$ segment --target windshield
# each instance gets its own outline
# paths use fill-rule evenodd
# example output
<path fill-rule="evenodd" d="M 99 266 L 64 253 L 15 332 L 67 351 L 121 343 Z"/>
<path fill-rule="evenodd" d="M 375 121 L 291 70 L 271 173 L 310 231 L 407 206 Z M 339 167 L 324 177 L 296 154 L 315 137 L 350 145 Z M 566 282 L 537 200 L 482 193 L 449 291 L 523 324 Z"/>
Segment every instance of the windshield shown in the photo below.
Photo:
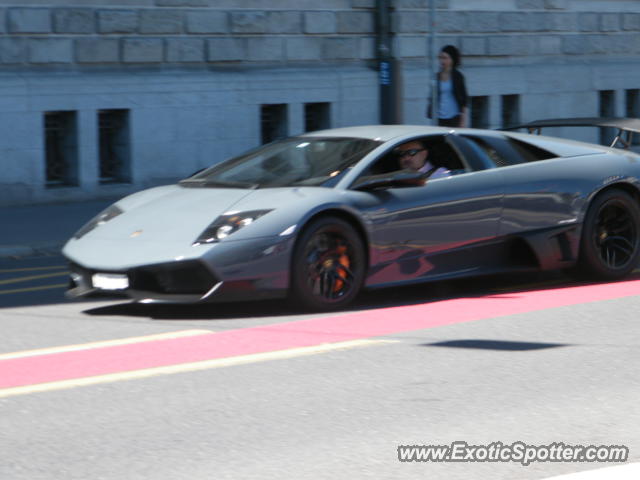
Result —
<path fill-rule="evenodd" d="M 262 146 L 245 154 L 216 165 L 196 174 L 180 183 L 204 186 L 226 186 L 236 188 L 262 188 L 292 186 L 321 186 L 330 187 L 336 184 L 342 175 L 352 166 L 381 143 L 370 139 L 352 138 L 299 137 L 282 140 Z"/>

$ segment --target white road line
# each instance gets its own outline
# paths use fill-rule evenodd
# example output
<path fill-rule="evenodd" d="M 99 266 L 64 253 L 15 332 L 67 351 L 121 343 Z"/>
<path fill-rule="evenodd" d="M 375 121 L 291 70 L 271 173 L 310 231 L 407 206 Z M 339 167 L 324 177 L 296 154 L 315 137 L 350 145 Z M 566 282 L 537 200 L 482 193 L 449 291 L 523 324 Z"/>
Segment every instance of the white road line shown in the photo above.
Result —
<path fill-rule="evenodd" d="M 181 373 L 239 365 L 318 354 L 334 350 L 364 347 L 382 344 L 395 343 L 397 341 L 381 340 L 355 340 L 343 342 L 324 344 L 308 347 L 302 347 L 263 353 L 246 355 L 188 363 L 96 376 L 10 388 L 0 390 L 0 398 L 59 390 L 92 385 Z"/>
<path fill-rule="evenodd" d="M 133 337 L 80 344 L 69 345 L 22 351 L 4 354 L 0 354 L 0 361 L 4 360 L 43 355 L 108 347 L 161 340 L 208 334 L 213 334 L 213 331 L 201 329 L 193 329 L 189 330 L 185 330 L 145 336 Z"/>

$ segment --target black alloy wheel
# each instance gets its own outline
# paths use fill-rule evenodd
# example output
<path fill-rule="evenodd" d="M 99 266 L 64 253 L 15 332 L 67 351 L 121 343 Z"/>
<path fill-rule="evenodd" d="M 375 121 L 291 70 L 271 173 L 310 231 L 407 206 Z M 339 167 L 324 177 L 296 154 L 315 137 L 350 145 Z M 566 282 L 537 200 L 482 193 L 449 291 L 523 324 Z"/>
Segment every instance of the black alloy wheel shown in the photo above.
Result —
<path fill-rule="evenodd" d="M 316 310 L 327 311 L 342 308 L 352 301 L 358 294 L 364 281 L 366 256 L 364 251 L 365 245 L 357 231 L 347 222 L 339 218 L 326 216 L 314 221 L 306 227 L 299 238 L 293 253 L 290 296 L 293 301 L 306 308 Z"/>
<path fill-rule="evenodd" d="M 595 198 L 586 215 L 582 235 L 579 267 L 590 276 L 609 280 L 622 278 L 627 275 L 637 266 L 640 253 L 640 208 L 635 200 L 628 194 L 620 190 L 609 190 Z"/>

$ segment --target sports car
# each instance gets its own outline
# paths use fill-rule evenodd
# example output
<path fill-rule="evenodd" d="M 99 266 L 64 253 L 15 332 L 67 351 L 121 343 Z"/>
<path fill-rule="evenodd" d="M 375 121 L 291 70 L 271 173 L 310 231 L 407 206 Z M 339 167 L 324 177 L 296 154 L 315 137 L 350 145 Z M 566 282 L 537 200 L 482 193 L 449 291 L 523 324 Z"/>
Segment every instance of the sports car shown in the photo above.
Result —
<path fill-rule="evenodd" d="M 628 275 L 636 266 L 640 252 L 640 155 L 627 150 L 526 133 L 419 126 L 380 125 L 342 128 L 313 132 L 276 141 L 200 171 L 174 185 L 152 188 L 120 199 L 81 228 L 62 249 L 71 269 L 69 296 L 76 297 L 102 292 L 123 294 L 137 301 L 179 303 L 247 300 L 285 297 L 313 310 L 343 309 L 364 288 L 374 288 L 512 271 L 567 269 L 609 281 Z M 401 169 L 397 148 L 410 141 L 418 141 L 428 153 L 428 161 L 449 173 L 429 179 L 434 169 L 425 172 Z"/>

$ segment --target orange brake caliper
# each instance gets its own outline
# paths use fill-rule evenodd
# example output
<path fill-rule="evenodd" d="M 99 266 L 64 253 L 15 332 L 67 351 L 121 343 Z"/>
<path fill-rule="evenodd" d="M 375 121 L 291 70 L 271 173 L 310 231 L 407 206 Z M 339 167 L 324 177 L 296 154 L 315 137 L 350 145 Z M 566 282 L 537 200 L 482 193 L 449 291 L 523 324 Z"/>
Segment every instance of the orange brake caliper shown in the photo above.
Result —
<path fill-rule="evenodd" d="M 344 285 L 344 280 L 347 276 L 346 269 L 350 268 L 350 261 L 348 256 L 346 253 L 347 249 L 344 245 L 338 248 L 338 252 L 340 255 L 338 259 L 339 264 L 345 267 L 338 270 L 338 274 L 341 279 L 337 279 L 334 286 L 333 291 L 338 293 Z"/>

